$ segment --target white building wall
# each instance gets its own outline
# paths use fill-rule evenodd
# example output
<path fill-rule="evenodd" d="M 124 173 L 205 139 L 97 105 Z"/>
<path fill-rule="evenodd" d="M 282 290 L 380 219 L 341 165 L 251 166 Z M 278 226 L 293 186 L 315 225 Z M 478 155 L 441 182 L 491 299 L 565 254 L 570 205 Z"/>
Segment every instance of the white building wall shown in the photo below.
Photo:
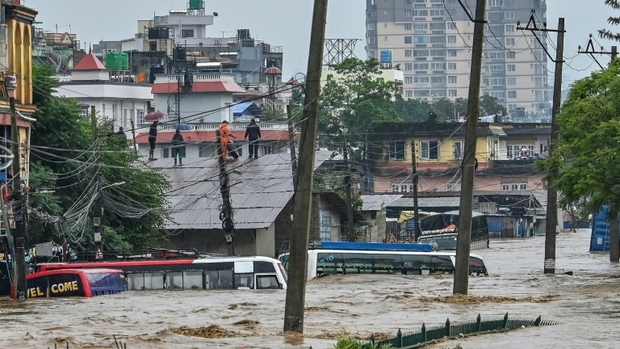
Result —
<path fill-rule="evenodd" d="M 182 121 L 189 123 L 216 123 L 225 120 L 232 121 L 232 108 L 222 108 L 232 104 L 232 93 L 188 93 L 182 95 L 180 103 L 180 112 Z M 177 117 L 176 110 L 175 93 L 170 94 L 156 94 L 154 98 L 155 102 L 155 109 L 163 112 L 168 115 L 169 120 L 173 120 Z"/>

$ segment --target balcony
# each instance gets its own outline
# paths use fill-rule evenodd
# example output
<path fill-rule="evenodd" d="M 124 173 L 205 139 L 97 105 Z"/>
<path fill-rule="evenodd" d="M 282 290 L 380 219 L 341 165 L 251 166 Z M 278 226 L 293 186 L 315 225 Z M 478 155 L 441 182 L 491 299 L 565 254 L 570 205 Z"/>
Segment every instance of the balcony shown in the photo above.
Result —
<path fill-rule="evenodd" d="M 234 76 L 230 74 L 226 74 L 214 72 L 193 72 L 193 81 L 196 82 L 226 81 L 234 82 Z M 168 83 L 172 82 L 183 81 L 184 77 L 183 74 L 159 74 L 155 76 L 155 83 Z"/>

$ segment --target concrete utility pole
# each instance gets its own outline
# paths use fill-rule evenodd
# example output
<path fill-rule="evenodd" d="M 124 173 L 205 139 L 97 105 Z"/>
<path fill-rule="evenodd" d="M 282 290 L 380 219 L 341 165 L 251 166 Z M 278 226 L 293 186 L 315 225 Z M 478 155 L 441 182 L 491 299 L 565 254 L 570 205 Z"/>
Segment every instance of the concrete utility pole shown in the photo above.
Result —
<path fill-rule="evenodd" d="M 555 62 L 554 83 L 554 90 L 552 108 L 551 130 L 550 141 L 548 147 L 549 158 L 551 157 L 553 145 L 557 139 L 558 131 L 558 126 L 556 122 L 556 117 L 561 105 L 561 93 L 563 62 L 564 36 L 565 31 L 564 18 L 559 18 L 557 30 L 546 28 L 546 24 L 542 28 L 538 28 L 533 10 L 526 27 L 521 27 L 518 21 L 516 30 L 529 30 L 534 36 L 551 61 Z M 556 234 L 558 227 L 557 192 L 553 187 L 553 183 L 547 182 L 546 232 L 544 266 L 544 274 L 555 273 L 556 251 Z M 552 57 L 536 34 L 536 32 L 557 32 L 557 38 L 556 59 Z"/>
<path fill-rule="evenodd" d="M 411 145 L 412 163 L 412 181 L 414 216 L 415 223 L 414 232 L 414 241 L 416 241 L 421 234 L 419 222 L 419 217 L 418 194 L 418 181 L 416 152 L 415 143 L 415 139 L 412 139 Z"/>
<path fill-rule="evenodd" d="M 558 224 L 557 217 L 557 192 L 550 181 L 547 185 L 546 232 L 544 266 L 544 274 L 555 273 L 556 265 L 556 232 Z M 558 24 L 556 53 L 554 79 L 554 90 L 552 106 L 552 110 L 551 131 L 549 149 L 549 157 L 551 157 L 553 148 L 558 136 L 557 113 L 558 115 L 561 104 L 562 73 L 563 67 L 564 32 L 564 18 L 559 18 Z M 615 240 L 618 241 L 617 235 Z"/>
<path fill-rule="evenodd" d="M 96 169 L 96 197 L 93 208 L 93 219 L 92 223 L 94 229 L 93 238 L 95 246 L 95 259 L 103 259 L 103 201 L 102 184 L 100 172 L 100 165 L 97 163 Z M 93 141 L 95 144 L 98 140 L 97 120 L 95 106 L 91 106 L 91 110 L 90 114 L 91 118 L 91 125 L 93 137 Z M 98 163 L 100 160 L 100 155 L 97 151 L 95 155 Z M 99 147 L 96 144 L 96 149 Z"/>
<path fill-rule="evenodd" d="M 293 211 L 294 217 L 292 224 L 291 244 L 289 260 L 288 285 L 286 296 L 285 314 L 283 330 L 303 333 L 308 242 L 312 209 L 313 180 L 315 157 L 315 149 L 317 136 L 318 110 L 325 30 L 328 0 L 315 0 L 314 4 L 306 87 L 306 92 L 304 102 L 305 108 L 303 114 L 304 126 L 301 138 L 297 187 L 295 191 Z"/>
<path fill-rule="evenodd" d="M 475 14 L 472 53 L 472 58 L 468 99 L 468 108 L 465 143 L 465 149 L 462 167 L 462 188 L 460 197 L 458 233 L 455 270 L 453 290 L 453 294 L 468 294 L 469 260 L 471 237 L 474 181 L 475 172 L 477 129 L 479 110 L 481 76 L 482 56 L 483 49 L 486 0 L 477 0 Z"/>
<path fill-rule="evenodd" d="M 347 224 L 348 236 L 349 240 L 354 241 L 355 235 L 355 226 L 353 210 L 352 194 L 351 181 L 351 172 L 349 164 L 348 153 L 348 148 L 347 144 L 346 139 L 343 139 L 343 157 L 345 169 L 346 173 L 344 178 L 345 188 L 345 192 L 347 208 Z"/>
<path fill-rule="evenodd" d="M 223 154 L 221 139 L 221 135 L 219 130 L 216 130 L 216 143 L 218 151 L 218 154 L 220 189 L 223 201 L 222 211 L 220 217 L 222 221 L 222 226 L 226 243 L 228 248 L 228 256 L 234 256 L 235 254 L 233 240 L 234 230 L 233 211 L 230 202 L 230 198 L 229 177 L 226 168 L 226 160 L 227 154 Z"/>
<path fill-rule="evenodd" d="M 13 184 L 13 198 L 12 207 L 15 226 L 14 232 L 15 244 L 15 254 L 14 258 L 15 264 L 15 290 L 16 299 L 23 300 L 27 299 L 27 271 L 25 259 L 25 246 L 26 234 L 24 220 L 27 214 L 27 206 L 22 203 L 23 198 L 22 196 L 21 173 L 20 138 L 17 124 L 15 99 L 12 92 L 9 98 L 11 117 L 12 152 L 14 156 L 12 167 L 13 176 L 12 180 Z"/>
<path fill-rule="evenodd" d="M 292 113 L 290 103 L 287 107 L 287 115 L 288 133 L 289 145 L 291 161 L 294 188 L 296 188 L 297 182 L 297 159 L 295 145 L 295 136 L 293 124 Z"/>

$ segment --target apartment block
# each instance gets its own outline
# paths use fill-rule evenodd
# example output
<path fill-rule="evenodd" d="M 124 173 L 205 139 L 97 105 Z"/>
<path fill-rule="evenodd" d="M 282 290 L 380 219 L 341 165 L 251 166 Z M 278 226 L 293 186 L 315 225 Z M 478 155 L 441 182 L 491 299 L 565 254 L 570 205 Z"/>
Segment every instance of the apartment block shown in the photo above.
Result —
<path fill-rule="evenodd" d="M 450 99 L 467 98 L 468 93 L 474 25 L 468 14 L 474 16 L 476 0 L 382 0 L 367 0 L 366 23 L 366 48 L 368 56 L 381 60 L 390 57 L 392 66 L 400 68 L 404 73 L 403 98 L 425 99 L 430 102 L 446 97 Z M 487 0 L 484 42 L 481 94 L 496 97 L 513 115 L 534 114 L 546 114 L 550 112 L 551 89 L 548 85 L 548 69 L 549 61 L 546 53 L 547 41 L 545 34 L 537 31 L 538 41 L 531 31 L 517 29 L 517 21 L 523 27 L 536 25 L 539 29 L 546 20 L 546 0 Z M 528 24 L 531 15 L 535 23 Z"/>

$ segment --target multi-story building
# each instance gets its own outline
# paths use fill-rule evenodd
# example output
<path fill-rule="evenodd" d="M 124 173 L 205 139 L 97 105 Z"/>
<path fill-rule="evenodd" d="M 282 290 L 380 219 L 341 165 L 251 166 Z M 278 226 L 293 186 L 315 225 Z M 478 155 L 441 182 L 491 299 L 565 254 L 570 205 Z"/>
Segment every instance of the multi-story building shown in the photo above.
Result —
<path fill-rule="evenodd" d="M 82 105 L 81 112 L 84 117 L 90 113 L 91 106 L 95 107 L 95 111 L 100 118 L 111 120 L 115 131 L 122 129 L 127 131 L 127 136 L 131 136 L 130 130 L 135 126 L 144 123 L 144 117 L 149 111 L 154 99 L 151 90 L 153 85 L 146 83 L 137 83 L 130 77 L 115 76 L 111 74 L 111 70 L 105 67 L 94 54 L 88 53 L 80 60 L 70 72 L 70 77 L 66 77 L 59 85 L 54 95 L 67 97 L 80 101 Z"/>
<path fill-rule="evenodd" d="M 390 56 L 393 65 L 400 66 L 404 73 L 403 97 L 424 99 L 431 101 L 446 97 L 450 99 L 467 98 L 468 94 L 471 56 L 474 25 L 460 3 L 464 4 L 471 15 L 477 2 L 470 0 L 367 0 L 366 41 L 367 54 L 380 60 Z M 546 21 L 546 0 L 523 1 L 513 0 L 489 0 L 487 3 L 481 93 L 495 97 L 512 113 L 521 115 L 529 113 L 543 114 L 549 112 L 550 91 L 547 80 L 546 37 L 539 35 L 542 45 L 528 32 L 517 30 L 517 20 L 526 25 L 533 9 L 536 22 L 540 25 Z"/>
<path fill-rule="evenodd" d="M 32 40 L 33 34 L 32 25 L 38 12 L 30 8 L 23 6 L 19 0 L 0 2 L 1 13 L 0 22 L 0 133 L 4 139 L 0 144 L 14 152 L 10 143 L 5 140 L 14 138 L 11 132 L 11 120 L 10 99 L 15 98 L 16 122 L 18 131 L 19 153 L 13 155 L 21 160 L 19 177 L 24 185 L 28 186 L 29 179 L 30 153 L 30 133 L 32 125 L 36 120 L 31 117 L 36 108 L 33 104 L 32 65 Z M 16 178 L 17 173 L 13 172 L 11 167 L 0 170 L 0 183 L 4 185 Z M 6 157 L 2 162 L 2 167 L 6 167 Z"/>

